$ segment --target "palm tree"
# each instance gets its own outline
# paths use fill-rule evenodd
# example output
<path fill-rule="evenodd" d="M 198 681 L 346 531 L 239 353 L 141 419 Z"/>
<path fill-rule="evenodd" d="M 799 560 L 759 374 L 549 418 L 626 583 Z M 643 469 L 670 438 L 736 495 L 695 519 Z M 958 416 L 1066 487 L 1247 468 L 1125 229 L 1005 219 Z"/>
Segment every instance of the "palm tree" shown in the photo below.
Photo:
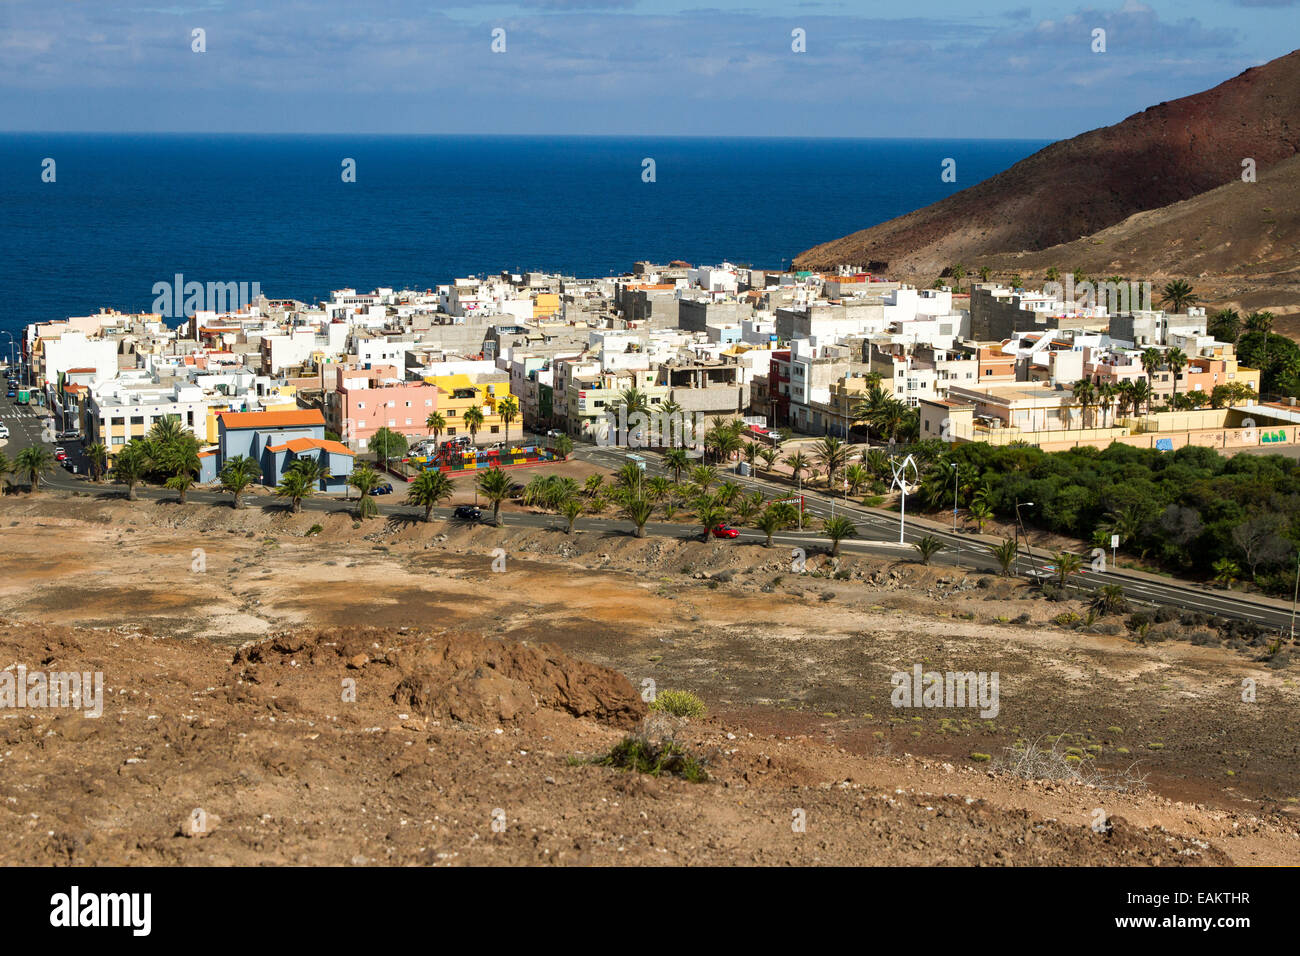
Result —
<path fill-rule="evenodd" d="M 1147 376 L 1147 415 L 1151 414 L 1151 404 L 1154 394 L 1153 378 L 1154 372 L 1161 368 L 1163 364 L 1163 357 L 1159 349 L 1154 347 L 1147 347 L 1141 354 L 1141 364 Z"/>
<path fill-rule="evenodd" d="M 1123 587 L 1117 584 L 1103 585 L 1095 595 L 1092 607 L 1102 614 L 1113 613 L 1122 613 L 1128 610 L 1128 606 Z"/>
<path fill-rule="evenodd" d="M 646 474 L 639 466 L 638 463 L 629 461 L 622 465 L 614 475 L 614 482 L 617 487 L 630 491 L 635 491 L 639 490 Z"/>
<path fill-rule="evenodd" d="M 674 447 L 666 451 L 663 456 L 664 464 L 673 471 L 675 482 L 680 482 L 682 472 L 689 467 L 689 459 L 685 449 Z"/>
<path fill-rule="evenodd" d="M 507 394 L 497 402 L 496 410 L 505 427 L 505 441 L 509 443 L 510 425 L 519 416 L 519 405 L 517 399 Z"/>
<path fill-rule="evenodd" d="M 553 449 L 561 458 L 561 460 L 567 460 L 572 453 L 573 449 L 573 440 L 566 434 L 561 434 L 555 440 L 553 444 Z"/>
<path fill-rule="evenodd" d="M 368 463 L 362 462 L 357 464 L 347 479 L 347 484 L 359 491 L 358 517 L 363 520 L 378 514 L 378 509 L 371 494 L 381 482 L 380 475 Z"/>
<path fill-rule="evenodd" d="M 98 482 L 103 478 L 107 456 L 107 447 L 98 441 L 85 446 L 84 451 L 89 461 L 93 481 Z"/>
<path fill-rule="evenodd" d="M 982 534 L 985 523 L 993 517 L 993 511 L 986 501 L 982 500 L 976 500 L 969 506 L 968 511 L 969 517 L 976 522 L 977 532 Z"/>
<path fill-rule="evenodd" d="M 142 481 L 149 467 L 148 453 L 143 443 L 139 439 L 128 442 L 118 453 L 113 460 L 113 474 L 115 482 L 127 485 L 127 500 L 133 501 L 137 500 L 136 485 Z"/>
<path fill-rule="evenodd" d="M 770 447 L 762 447 L 758 453 L 758 457 L 764 462 L 765 470 L 770 473 L 773 469 L 775 463 L 779 457 L 780 453 L 776 448 Z"/>
<path fill-rule="evenodd" d="M 493 524 L 499 527 L 503 524 L 500 515 L 500 505 L 510 495 L 512 483 L 508 475 L 498 467 L 494 466 L 480 475 L 478 479 L 478 490 L 492 503 L 493 513 Z"/>
<path fill-rule="evenodd" d="M 713 483 L 717 480 L 718 474 L 716 468 L 706 465 L 699 465 L 691 469 L 690 474 L 690 479 L 698 488 L 701 493 L 707 495 L 709 489 Z"/>
<path fill-rule="evenodd" d="M 1102 382 L 1096 388 L 1096 393 L 1099 409 L 1104 410 L 1103 421 L 1113 423 L 1115 401 L 1118 393 L 1117 386 L 1110 382 Z"/>
<path fill-rule="evenodd" d="M 26 479 L 29 484 L 29 490 L 31 494 L 37 494 L 40 477 L 51 469 L 53 464 L 53 457 L 51 452 L 43 446 L 33 445 L 21 450 L 15 457 L 15 472 Z"/>
<path fill-rule="evenodd" d="M 871 478 L 870 473 L 864 465 L 858 464 L 853 464 L 846 467 L 844 477 L 848 485 L 848 493 L 853 496 L 857 495 L 861 489 Z"/>
<path fill-rule="evenodd" d="M 1162 291 L 1162 304 L 1170 306 L 1174 313 L 1180 313 L 1185 312 L 1187 307 L 1194 305 L 1199 301 L 1199 297 L 1192 289 L 1189 283 L 1181 279 L 1176 279 L 1166 284 Z"/>
<path fill-rule="evenodd" d="M 1137 538 L 1147 521 L 1147 515 L 1144 509 L 1134 501 L 1125 506 L 1108 511 L 1105 516 L 1105 527 L 1112 534 L 1119 536 L 1121 546 L 1125 545 Z"/>
<path fill-rule="evenodd" d="M 583 494 L 589 498 L 595 498 L 600 492 L 604 482 L 604 476 L 599 474 L 593 474 L 588 476 L 585 480 L 583 488 Z"/>
<path fill-rule="evenodd" d="M 169 489 L 178 491 L 179 495 L 179 504 L 183 505 L 186 503 L 187 491 L 195 484 L 196 479 L 193 473 L 187 471 L 183 471 L 168 478 L 164 486 Z"/>
<path fill-rule="evenodd" d="M 817 462 L 827 473 L 827 491 L 833 491 L 835 473 L 846 464 L 850 449 L 840 440 L 832 436 L 823 436 L 814 447 L 814 458 Z"/>
<path fill-rule="evenodd" d="M 991 269 L 987 266 L 981 266 L 978 271 L 981 282 L 988 282 L 991 274 Z"/>
<path fill-rule="evenodd" d="M 1216 560 L 1211 567 L 1215 573 L 1214 580 L 1226 588 L 1230 589 L 1232 585 L 1241 576 L 1241 567 L 1234 561 L 1226 557 Z"/>
<path fill-rule="evenodd" d="M 701 496 L 695 507 L 696 516 L 702 527 L 703 532 L 702 539 L 707 542 L 712 529 L 725 522 L 728 516 L 728 510 L 706 496 Z"/>
<path fill-rule="evenodd" d="M 441 413 L 435 411 L 430 413 L 426 420 L 426 426 L 431 432 L 436 445 L 446 426 L 446 421 L 444 417 Z"/>
<path fill-rule="evenodd" d="M 652 502 L 657 503 L 662 501 L 668 497 L 672 490 L 673 484 L 671 480 L 665 476 L 652 476 L 646 483 L 646 495 Z"/>
<path fill-rule="evenodd" d="M 1053 558 L 1059 587 L 1064 588 L 1071 576 L 1078 573 L 1082 566 L 1082 559 L 1080 555 L 1060 550 Z"/>
<path fill-rule="evenodd" d="M 0 497 L 3 497 L 6 490 L 7 483 L 7 476 L 14 471 L 14 463 L 2 452 L 0 452 Z"/>
<path fill-rule="evenodd" d="M 1168 350 L 1165 356 L 1165 361 L 1172 373 L 1173 387 L 1171 401 L 1177 397 L 1178 378 L 1181 373 L 1190 363 L 1189 357 L 1179 348 L 1175 347 Z"/>
<path fill-rule="evenodd" d="M 1018 549 L 1015 540 L 1008 538 L 998 545 L 994 546 L 991 550 L 1001 569 L 1002 575 L 1009 575 L 1018 555 Z"/>
<path fill-rule="evenodd" d="M 462 418 L 463 423 L 470 433 L 471 440 L 471 444 L 475 444 L 477 432 L 480 430 L 484 423 L 484 417 L 481 409 L 477 406 L 473 406 L 466 410 Z"/>
<path fill-rule="evenodd" d="M 743 444 L 742 451 L 745 460 L 752 469 L 754 466 L 761 447 L 757 442 L 750 441 Z"/>
<path fill-rule="evenodd" d="M 620 508 L 620 513 L 635 525 L 634 537 L 645 538 L 645 525 L 653 514 L 654 506 L 652 502 L 645 497 L 631 496 L 624 501 Z"/>
<path fill-rule="evenodd" d="M 1087 413 L 1095 395 L 1095 387 L 1091 380 L 1085 378 L 1077 381 L 1072 385 L 1072 392 L 1075 399 L 1080 405 L 1082 410 L 1082 424 L 1086 428 L 1087 420 Z"/>
<path fill-rule="evenodd" d="M 803 471 L 807 470 L 809 466 L 808 458 L 799 451 L 785 458 L 785 463 L 792 468 L 792 477 L 799 483 Z"/>
<path fill-rule="evenodd" d="M 762 510 L 764 502 L 762 491 L 756 491 L 751 494 L 740 496 L 734 506 L 737 519 L 740 523 L 747 523 Z"/>
<path fill-rule="evenodd" d="M 929 565 L 931 558 L 945 547 L 942 541 L 933 535 L 927 535 L 912 544 L 917 552 L 923 565 Z"/>
<path fill-rule="evenodd" d="M 431 512 L 440 502 L 450 498 L 454 490 L 453 484 L 446 474 L 435 468 L 426 468 L 421 471 L 410 485 L 406 498 L 407 503 L 424 508 L 424 520 L 427 524 L 431 519 Z"/>
<path fill-rule="evenodd" d="M 856 527 L 852 521 L 841 515 L 835 515 L 824 522 L 822 529 L 823 534 L 832 541 L 831 557 L 838 556 L 841 541 L 846 538 L 855 537 L 857 533 Z"/>
<path fill-rule="evenodd" d="M 1217 340 L 1236 344 L 1240 334 L 1241 322 L 1238 312 L 1232 309 L 1222 309 L 1215 313 L 1207 323 L 1207 332 Z"/>
<path fill-rule="evenodd" d="M 579 498 L 575 497 L 571 497 L 564 500 L 560 505 L 559 511 L 562 516 L 566 518 L 567 522 L 566 533 L 570 534 L 573 532 L 576 520 L 583 512 L 585 507 L 583 501 Z"/>
<path fill-rule="evenodd" d="M 376 465 L 385 466 L 389 459 L 400 457 L 406 453 L 408 445 L 407 438 L 385 426 L 376 430 L 369 439 L 368 444 L 370 449 L 374 451 Z"/>
<path fill-rule="evenodd" d="M 1048 268 L 1045 274 L 1046 281 L 1051 282 L 1055 282 L 1059 281 L 1060 274 L 1058 269 L 1054 266 Z"/>
<path fill-rule="evenodd" d="M 276 496 L 289 499 L 291 503 L 291 511 L 295 514 L 300 513 L 302 501 L 313 495 L 317 488 L 317 483 L 307 471 L 290 467 L 284 471 L 275 492 Z"/>
<path fill-rule="evenodd" d="M 219 480 L 223 490 L 231 493 L 233 497 L 233 508 L 238 509 L 243 507 L 242 496 L 246 489 L 261 478 L 261 471 L 258 465 L 252 458 L 240 455 L 228 459 L 219 476 Z"/>
<path fill-rule="evenodd" d="M 771 548 L 774 534 L 779 531 L 783 530 L 789 525 L 788 516 L 775 506 L 769 506 L 760 513 L 754 523 L 755 528 L 766 534 L 765 548 Z"/>
<path fill-rule="evenodd" d="M 1125 383 L 1130 386 L 1128 390 L 1128 396 L 1132 406 L 1132 410 L 1135 415 L 1144 402 L 1149 409 L 1153 393 L 1147 380 L 1140 379 Z"/>

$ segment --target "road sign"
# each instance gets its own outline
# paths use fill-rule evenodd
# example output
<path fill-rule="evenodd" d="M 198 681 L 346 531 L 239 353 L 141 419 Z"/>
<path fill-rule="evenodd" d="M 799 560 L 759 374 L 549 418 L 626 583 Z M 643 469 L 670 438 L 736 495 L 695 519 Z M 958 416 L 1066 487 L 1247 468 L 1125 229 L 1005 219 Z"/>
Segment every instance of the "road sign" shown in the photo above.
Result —
<path fill-rule="evenodd" d="M 1116 550 L 1120 542 L 1119 541 L 1119 535 L 1114 533 L 1111 537 L 1111 547 Z"/>

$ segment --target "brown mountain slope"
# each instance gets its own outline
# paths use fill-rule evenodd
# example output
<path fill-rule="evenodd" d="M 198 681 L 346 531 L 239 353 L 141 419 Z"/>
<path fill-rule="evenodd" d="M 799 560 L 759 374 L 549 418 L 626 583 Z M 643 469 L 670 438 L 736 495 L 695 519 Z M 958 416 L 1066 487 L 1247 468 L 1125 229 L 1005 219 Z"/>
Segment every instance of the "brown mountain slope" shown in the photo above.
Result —
<path fill-rule="evenodd" d="M 1223 286 L 1217 299 L 1238 300 L 1251 284 L 1267 288 L 1267 297 L 1258 307 L 1271 307 L 1300 298 L 1300 155 L 1281 162 L 1261 174 L 1256 183 L 1233 182 L 1164 208 L 1138 213 L 1091 236 L 1038 251 L 977 257 L 966 263 L 969 270 L 987 266 L 997 275 L 1041 276 L 1053 266 L 1063 274 L 1079 269 L 1092 276 L 1142 276 L 1157 280 L 1178 276 L 1189 277 L 1200 292 Z M 1250 308 L 1254 301 L 1245 297 L 1239 303 Z"/>
<path fill-rule="evenodd" d="M 1240 178 L 1242 158 L 1254 158 L 1260 172 L 1300 152 L 1300 54 L 1298 50 L 1262 66 L 1252 68 L 1210 90 L 1154 106 L 1119 123 L 1055 143 L 988 180 L 907 215 L 808 250 L 794 261 L 802 268 L 827 268 L 846 263 L 884 262 L 891 275 L 933 275 L 955 262 L 969 263 L 980 256 L 1046 248 L 1096 233 L 1137 213 L 1182 201 Z"/>

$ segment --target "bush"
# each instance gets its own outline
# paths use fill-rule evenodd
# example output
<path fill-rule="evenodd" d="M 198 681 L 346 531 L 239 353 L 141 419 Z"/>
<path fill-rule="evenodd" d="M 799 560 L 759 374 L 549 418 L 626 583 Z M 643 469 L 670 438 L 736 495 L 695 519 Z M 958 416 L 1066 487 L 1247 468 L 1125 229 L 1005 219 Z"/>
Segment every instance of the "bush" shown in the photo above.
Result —
<path fill-rule="evenodd" d="M 657 776 L 668 774 L 681 777 L 692 782 L 704 782 L 708 780 L 708 775 L 701 761 L 688 753 L 681 745 L 670 741 L 654 743 L 640 736 L 627 736 L 612 748 L 608 754 L 594 761 L 595 765 L 610 767 Z"/>
<path fill-rule="evenodd" d="M 663 711 L 678 717 L 702 719 L 707 711 L 704 702 L 695 694 L 689 691 L 667 690 L 658 694 L 650 706 L 651 710 Z"/>
<path fill-rule="evenodd" d="M 315 524 L 306 532 L 306 536 L 311 536 L 319 534 L 323 532 L 323 526 L 320 524 Z"/>

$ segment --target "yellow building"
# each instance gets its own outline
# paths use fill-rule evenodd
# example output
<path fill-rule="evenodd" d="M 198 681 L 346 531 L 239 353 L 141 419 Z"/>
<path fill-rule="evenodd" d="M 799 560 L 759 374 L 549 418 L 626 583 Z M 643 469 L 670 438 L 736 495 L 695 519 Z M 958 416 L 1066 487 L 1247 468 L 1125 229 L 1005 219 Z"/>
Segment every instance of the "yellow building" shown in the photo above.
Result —
<path fill-rule="evenodd" d="M 560 310 L 560 304 L 559 295 L 555 293 L 537 293 L 533 299 L 533 318 L 537 319 L 556 315 Z"/>
<path fill-rule="evenodd" d="M 474 382 L 468 374 L 459 374 L 425 377 L 425 382 L 436 387 L 438 391 L 435 409 L 445 420 L 446 428 L 442 434 L 442 439 L 472 435 L 464 422 L 464 416 L 469 409 L 477 407 L 483 415 L 483 423 L 471 437 L 476 444 L 488 444 L 499 441 L 508 441 L 512 435 L 519 436 L 522 432 L 521 414 L 518 410 L 519 403 L 515 399 L 516 413 L 510 425 L 509 434 L 499 411 L 502 401 L 511 396 L 509 382 Z"/>

